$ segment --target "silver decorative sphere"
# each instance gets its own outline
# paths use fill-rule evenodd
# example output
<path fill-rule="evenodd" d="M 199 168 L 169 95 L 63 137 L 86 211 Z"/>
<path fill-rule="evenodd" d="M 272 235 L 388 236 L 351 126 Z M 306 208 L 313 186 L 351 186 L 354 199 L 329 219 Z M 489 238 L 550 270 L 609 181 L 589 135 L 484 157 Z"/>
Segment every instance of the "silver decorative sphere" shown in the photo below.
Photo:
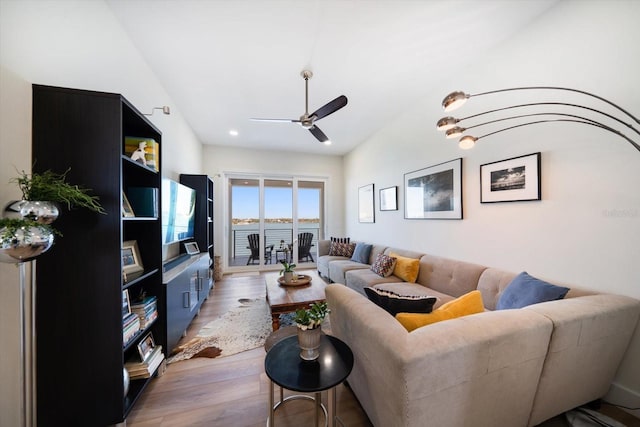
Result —
<path fill-rule="evenodd" d="M 33 226 L 18 228 L 14 233 L 10 233 L 7 227 L 0 228 L 0 261 L 7 263 L 15 263 L 28 261 L 47 251 L 52 246 L 54 239 L 53 233 L 42 227 Z"/>
<path fill-rule="evenodd" d="M 59 214 L 59 210 L 55 203 L 47 201 L 37 201 L 21 200 L 19 201 L 11 201 L 5 208 L 3 214 L 4 218 L 17 218 L 30 219 L 42 224 L 51 224 L 56 220 Z"/>

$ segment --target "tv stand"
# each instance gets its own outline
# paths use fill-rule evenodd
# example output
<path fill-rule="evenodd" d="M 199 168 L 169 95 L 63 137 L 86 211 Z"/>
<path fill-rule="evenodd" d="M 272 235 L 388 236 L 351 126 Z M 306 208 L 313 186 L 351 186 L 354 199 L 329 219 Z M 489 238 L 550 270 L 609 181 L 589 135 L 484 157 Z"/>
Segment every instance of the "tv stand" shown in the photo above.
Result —
<path fill-rule="evenodd" d="M 165 328 L 166 332 L 167 351 L 169 355 L 184 335 L 193 318 L 197 315 L 202 304 L 208 297 L 212 285 L 210 265 L 210 258 L 208 253 L 202 253 L 190 256 L 186 254 L 181 255 L 165 263 L 165 268 L 163 276 L 163 292 L 166 302 Z"/>

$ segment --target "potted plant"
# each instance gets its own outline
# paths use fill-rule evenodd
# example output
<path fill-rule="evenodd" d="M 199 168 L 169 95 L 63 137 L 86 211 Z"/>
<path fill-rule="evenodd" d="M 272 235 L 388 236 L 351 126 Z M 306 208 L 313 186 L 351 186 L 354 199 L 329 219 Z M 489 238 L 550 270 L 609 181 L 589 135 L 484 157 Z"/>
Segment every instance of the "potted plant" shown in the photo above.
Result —
<path fill-rule="evenodd" d="M 326 302 L 315 302 L 306 310 L 302 309 L 295 312 L 294 320 L 298 329 L 298 341 L 301 349 L 300 356 L 303 360 L 311 361 L 316 360 L 319 356 L 320 341 L 322 332 L 321 325 L 330 311 Z"/>
<path fill-rule="evenodd" d="M 289 263 L 285 260 L 280 260 L 280 262 L 283 266 L 283 268 L 280 272 L 280 274 L 283 274 L 285 283 L 289 283 L 293 281 L 298 279 L 296 273 L 295 275 L 295 270 L 296 264 L 294 263 Z"/>
<path fill-rule="evenodd" d="M 45 252 L 53 245 L 54 234 L 59 234 L 49 225 L 40 223 L 28 218 L 0 218 L 0 261 L 12 263 L 28 261 Z"/>
<path fill-rule="evenodd" d="M 42 173 L 34 173 L 30 175 L 22 171 L 19 177 L 13 178 L 9 182 L 18 184 L 23 196 L 23 201 L 10 203 L 5 210 L 9 214 L 18 212 L 20 217 L 27 217 L 48 225 L 57 218 L 58 210 L 54 203 L 65 204 L 69 210 L 78 206 L 102 214 L 106 213 L 99 202 L 99 197 L 88 194 L 91 190 L 66 182 L 66 176 L 71 169 L 67 169 L 64 173 L 58 174 L 48 170 Z"/>

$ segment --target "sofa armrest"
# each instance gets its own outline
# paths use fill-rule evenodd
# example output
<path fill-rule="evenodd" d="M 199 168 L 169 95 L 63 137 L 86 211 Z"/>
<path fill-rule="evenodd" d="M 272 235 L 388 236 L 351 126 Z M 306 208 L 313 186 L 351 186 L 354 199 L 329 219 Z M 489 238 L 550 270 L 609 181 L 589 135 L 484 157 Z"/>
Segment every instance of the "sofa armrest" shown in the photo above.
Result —
<path fill-rule="evenodd" d="M 427 418 L 431 425 L 464 426 L 472 419 L 477 420 L 477 426 L 514 425 L 526 425 L 553 326 L 548 319 L 533 312 L 517 311 L 488 312 L 438 323 L 408 333 L 395 318 L 352 289 L 339 285 L 329 285 L 325 290 L 331 312 L 331 332 L 350 346 L 356 360 L 348 382 L 374 425 L 421 426 Z"/>
<path fill-rule="evenodd" d="M 536 425 L 562 412 L 603 397 L 608 391 L 634 332 L 640 313 L 640 301 L 626 296 L 606 294 L 598 294 L 536 304 L 524 308 L 521 310 L 535 312 L 546 317 L 552 321 L 554 329 L 547 356 L 543 369 L 529 425 Z"/>
<path fill-rule="evenodd" d="M 328 255 L 330 250 L 330 240 L 318 240 L 317 255 L 318 257 L 326 255 Z"/>

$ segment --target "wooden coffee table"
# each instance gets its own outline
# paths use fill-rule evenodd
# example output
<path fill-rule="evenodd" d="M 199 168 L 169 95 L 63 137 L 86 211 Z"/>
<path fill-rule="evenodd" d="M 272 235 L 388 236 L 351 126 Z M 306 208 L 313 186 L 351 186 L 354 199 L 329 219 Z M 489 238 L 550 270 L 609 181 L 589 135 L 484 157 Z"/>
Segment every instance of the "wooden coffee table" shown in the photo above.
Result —
<path fill-rule="evenodd" d="M 265 274 L 267 299 L 270 307 L 272 318 L 272 327 L 274 331 L 278 330 L 280 325 L 279 314 L 294 312 L 299 309 L 307 309 L 311 303 L 325 301 L 325 291 L 326 283 L 319 276 L 315 270 L 298 271 L 298 274 L 310 276 L 311 282 L 304 285 L 294 286 L 282 285 L 278 282 L 278 278 L 282 276 L 278 273 L 269 273 Z"/>

